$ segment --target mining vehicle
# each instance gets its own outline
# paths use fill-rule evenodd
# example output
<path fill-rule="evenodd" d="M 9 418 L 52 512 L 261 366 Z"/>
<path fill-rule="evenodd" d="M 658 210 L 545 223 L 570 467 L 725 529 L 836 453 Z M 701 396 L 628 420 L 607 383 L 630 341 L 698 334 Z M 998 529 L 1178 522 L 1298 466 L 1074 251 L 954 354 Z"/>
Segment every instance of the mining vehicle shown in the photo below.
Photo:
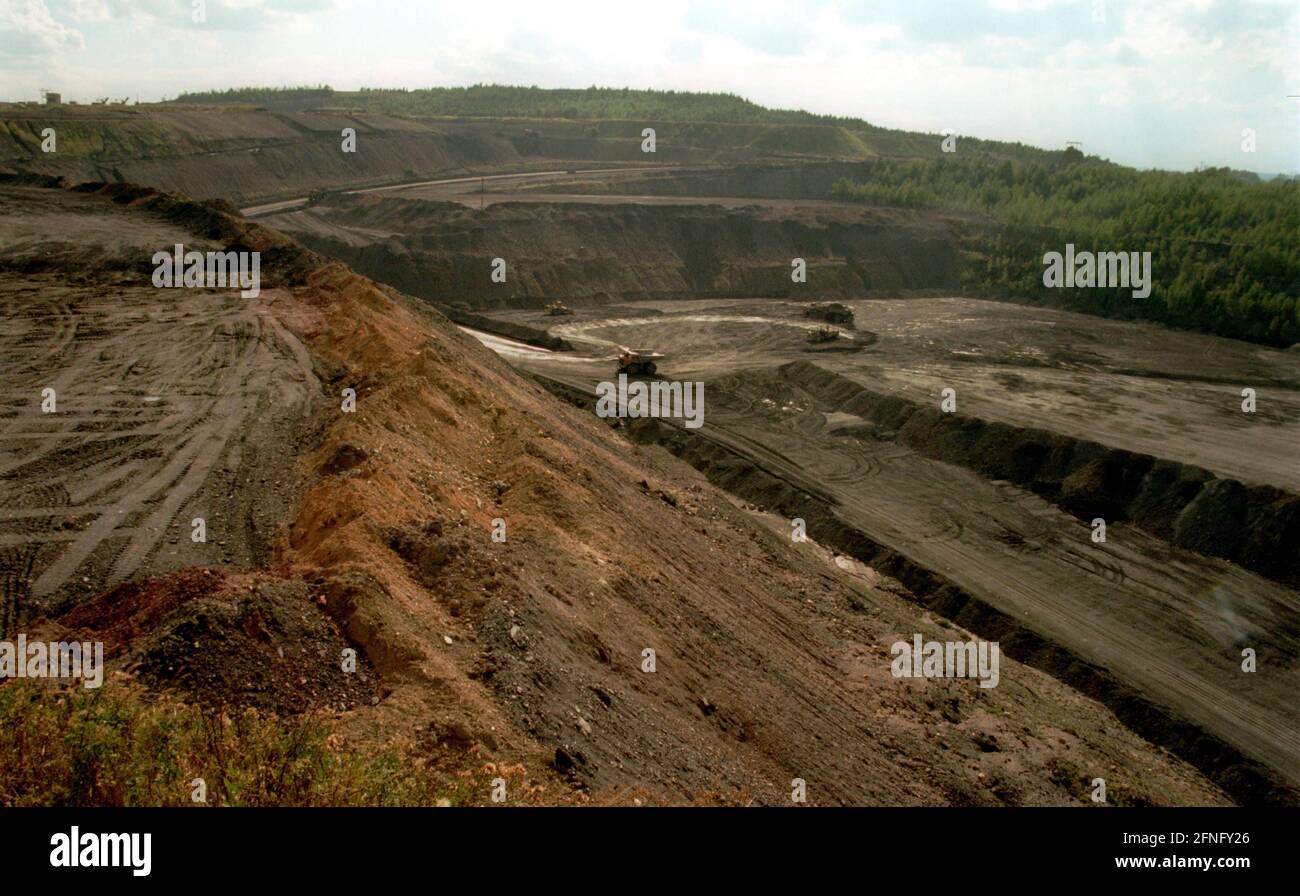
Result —
<path fill-rule="evenodd" d="M 617 372 L 631 376 L 640 375 L 650 376 L 655 374 L 657 369 L 656 360 L 663 359 L 663 354 L 648 350 L 636 350 L 624 347 L 620 347 Z"/>
<path fill-rule="evenodd" d="M 808 331 L 806 335 L 806 341 L 810 343 L 821 343 L 834 341 L 839 338 L 839 330 L 833 327 L 827 326 L 820 326 L 815 329 Z"/>
<path fill-rule="evenodd" d="M 841 303 L 830 303 L 822 304 L 811 305 L 805 312 L 805 317 L 820 319 L 832 324 L 852 325 L 854 321 L 854 314 L 851 308 Z"/>

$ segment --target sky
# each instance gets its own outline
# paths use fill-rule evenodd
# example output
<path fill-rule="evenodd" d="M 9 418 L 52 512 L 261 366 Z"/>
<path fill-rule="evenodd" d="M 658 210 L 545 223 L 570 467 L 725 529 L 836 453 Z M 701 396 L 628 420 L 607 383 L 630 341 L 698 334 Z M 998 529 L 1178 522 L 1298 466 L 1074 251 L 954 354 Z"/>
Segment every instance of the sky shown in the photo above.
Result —
<path fill-rule="evenodd" d="M 1300 173 L 1300 0 L 778 0 L 604 0 L 600 2 L 459 0 L 0 0 L 0 100 L 36 100 L 45 87 L 82 102 L 105 96 L 155 101 L 187 91 L 244 86 L 328 84 L 335 88 L 456 86 L 489 83 L 566 87 L 602 86 L 731 92 L 770 107 L 858 117 L 886 127 L 1017 141 L 1053 149 L 1078 140 L 1084 152 L 1141 168 L 1189 170 L 1208 164 L 1269 173 Z"/>

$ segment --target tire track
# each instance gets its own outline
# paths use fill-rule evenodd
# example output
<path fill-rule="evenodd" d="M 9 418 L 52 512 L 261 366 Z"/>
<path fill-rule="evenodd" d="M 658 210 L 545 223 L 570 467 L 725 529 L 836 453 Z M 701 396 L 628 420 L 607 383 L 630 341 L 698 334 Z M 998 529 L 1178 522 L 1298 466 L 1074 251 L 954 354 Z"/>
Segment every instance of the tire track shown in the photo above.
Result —
<path fill-rule="evenodd" d="M 9 382 L 13 413 L 0 417 L 0 471 L 7 499 L 0 506 L 0 623 L 6 632 L 22 622 L 32 607 L 66 595 L 75 582 L 78 592 L 107 586 L 144 571 L 179 514 L 204 490 L 233 437 L 258 423 L 255 413 L 305 418 L 316 381 L 311 359 L 305 348 L 267 313 L 264 300 L 250 303 L 235 292 L 160 291 L 148 288 L 115 289 L 115 302 L 104 301 L 101 288 L 42 284 L 39 290 L 9 289 L 0 308 L 0 366 Z M 39 389 L 49 385 L 58 391 L 58 413 L 40 414 Z M 36 513 L 40 509 L 58 509 L 58 517 Z M 58 503 L 38 497 L 57 493 Z"/>

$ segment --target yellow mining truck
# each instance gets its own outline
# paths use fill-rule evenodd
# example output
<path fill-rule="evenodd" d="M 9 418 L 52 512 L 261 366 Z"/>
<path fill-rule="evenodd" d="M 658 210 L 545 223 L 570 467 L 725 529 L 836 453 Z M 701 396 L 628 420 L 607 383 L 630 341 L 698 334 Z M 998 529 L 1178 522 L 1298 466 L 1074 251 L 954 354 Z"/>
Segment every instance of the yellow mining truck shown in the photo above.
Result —
<path fill-rule="evenodd" d="M 574 311 L 561 302 L 557 301 L 544 306 L 544 311 L 547 316 L 556 316 L 573 315 Z"/>
<path fill-rule="evenodd" d="M 663 358 L 663 354 L 647 350 L 635 350 L 625 347 L 620 347 L 617 372 L 631 376 L 641 375 L 650 376 L 654 375 L 657 369 L 656 361 Z"/>

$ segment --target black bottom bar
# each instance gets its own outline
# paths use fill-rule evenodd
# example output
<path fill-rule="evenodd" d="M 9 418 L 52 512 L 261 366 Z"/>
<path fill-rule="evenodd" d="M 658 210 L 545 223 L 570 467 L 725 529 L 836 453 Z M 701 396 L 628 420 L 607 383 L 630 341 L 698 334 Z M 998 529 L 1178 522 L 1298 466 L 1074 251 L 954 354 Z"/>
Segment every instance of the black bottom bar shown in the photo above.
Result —
<path fill-rule="evenodd" d="M 552 880 L 625 882 L 635 887 L 638 873 L 647 884 L 722 877 L 731 882 L 768 879 L 773 872 L 794 873 L 808 883 L 860 876 L 865 866 L 879 884 L 890 869 L 901 875 L 995 874 L 999 884 L 1024 878 L 1042 884 L 1045 871 L 1072 882 L 1123 876 L 1182 878 L 1199 873 L 1224 882 L 1252 872 L 1278 873 L 1298 866 L 1292 835 L 1297 810 L 1167 809 L 1152 810 L 988 809 L 501 809 L 285 809 L 281 810 L 163 809 L 118 810 L 12 809 L 0 813 L 8 877 L 114 882 L 128 887 L 163 882 L 233 883 L 282 879 L 300 883 L 377 882 L 390 876 L 420 875 L 431 887 L 482 874 L 485 881 Z M 70 843 L 75 830 L 78 847 L 74 866 Z M 113 867 L 84 867 L 96 857 Z M 135 874 L 144 867 L 147 832 L 148 875 Z"/>

